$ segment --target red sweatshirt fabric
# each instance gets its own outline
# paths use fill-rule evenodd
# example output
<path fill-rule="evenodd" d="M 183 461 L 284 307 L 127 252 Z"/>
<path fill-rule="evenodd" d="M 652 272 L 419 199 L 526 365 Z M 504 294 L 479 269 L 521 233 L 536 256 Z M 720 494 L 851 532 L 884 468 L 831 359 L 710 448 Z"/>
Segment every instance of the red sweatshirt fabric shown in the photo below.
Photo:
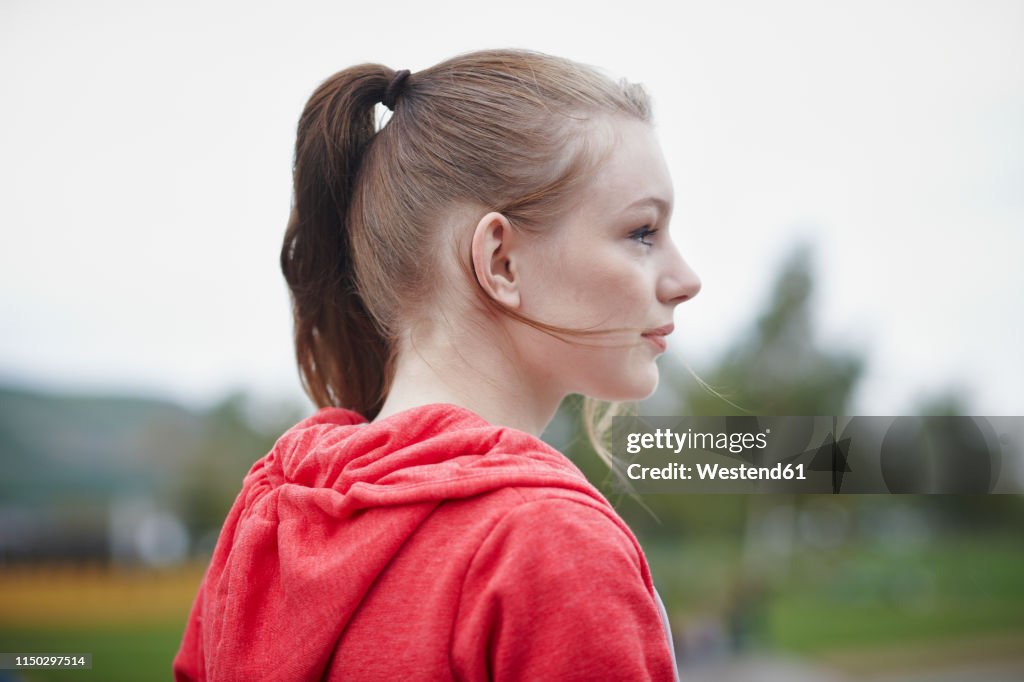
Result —
<path fill-rule="evenodd" d="M 631 532 L 602 496 L 565 456 L 525 432 L 491 425 L 475 413 L 453 405 L 435 404 L 414 408 L 373 423 L 348 410 L 326 407 L 283 434 L 271 452 L 253 465 L 226 520 L 197 595 L 173 667 L 175 680 L 245 681 L 282 680 L 673 680 L 674 666 L 645 557 Z"/>

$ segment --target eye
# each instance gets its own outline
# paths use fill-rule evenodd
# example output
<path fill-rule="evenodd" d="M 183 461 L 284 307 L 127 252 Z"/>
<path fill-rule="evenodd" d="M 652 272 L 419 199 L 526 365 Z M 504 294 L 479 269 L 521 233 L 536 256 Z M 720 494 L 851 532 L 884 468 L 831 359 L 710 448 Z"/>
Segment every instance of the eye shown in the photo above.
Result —
<path fill-rule="evenodd" d="M 630 233 L 630 238 L 646 246 L 653 246 L 654 243 L 644 240 L 654 234 L 659 230 L 653 229 L 648 225 L 642 227 L 637 229 Z"/>

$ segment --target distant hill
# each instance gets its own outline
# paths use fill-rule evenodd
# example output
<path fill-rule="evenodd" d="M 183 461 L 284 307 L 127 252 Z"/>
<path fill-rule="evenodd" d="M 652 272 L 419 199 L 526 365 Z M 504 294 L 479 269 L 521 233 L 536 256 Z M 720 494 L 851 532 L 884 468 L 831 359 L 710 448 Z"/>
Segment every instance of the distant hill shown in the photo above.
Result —
<path fill-rule="evenodd" d="M 254 409 L 249 397 L 235 393 L 207 410 L 189 409 L 172 401 L 140 397 L 62 394 L 0 384 L 0 563 L 50 559 L 73 559 L 134 556 L 142 516 L 170 512 L 194 540 L 217 530 L 241 487 L 242 479 L 254 462 L 269 451 L 277 437 L 300 417 L 303 408 L 285 403 Z"/>
<path fill-rule="evenodd" d="M 53 394 L 0 385 L 0 465 L 4 474 L 0 479 L 0 500 L 18 505 L 52 504 L 62 500 L 68 504 L 123 494 L 152 494 L 184 460 L 187 453 L 195 450 L 203 429 L 204 416 L 170 401 L 143 398 Z"/>

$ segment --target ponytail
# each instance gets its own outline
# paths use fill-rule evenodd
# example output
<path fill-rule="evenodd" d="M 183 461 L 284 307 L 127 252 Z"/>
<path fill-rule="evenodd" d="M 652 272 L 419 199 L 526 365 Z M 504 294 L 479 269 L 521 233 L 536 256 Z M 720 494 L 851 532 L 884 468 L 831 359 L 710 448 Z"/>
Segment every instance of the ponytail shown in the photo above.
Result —
<path fill-rule="evenodd" d="M 394 73 L 383 65 L 367 64 L 340 71 L 322 84 L 310 98 L 299 120 L 293 168 L 294 200 L 280 256 L 282 271 L 289 287 L 293 311 L 296 356 L 305 392 L 318 407 L 333 406 L 345 407 L 372 419 L 379 411 L 384 399 L 392 360 L 389 342 L 374 322 L 357 287 L 348 219 L 359 164 L 375 133 L 374 106 L 380 102 Z"/>

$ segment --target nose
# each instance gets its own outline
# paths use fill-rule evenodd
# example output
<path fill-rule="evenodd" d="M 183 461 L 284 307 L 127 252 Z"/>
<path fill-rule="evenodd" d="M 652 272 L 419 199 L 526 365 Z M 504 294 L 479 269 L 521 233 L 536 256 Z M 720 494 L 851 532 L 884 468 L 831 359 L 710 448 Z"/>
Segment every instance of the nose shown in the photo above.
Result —
<path fill-rule="evenodd" d="M 702 285 L 700 278 L 683 258 L 673 242 L 670 250 L 671 254 L 667 264 L 658 282 L 658 297 L 660 301 L 674 306 L 691 299 L 699 293 Z"/>

